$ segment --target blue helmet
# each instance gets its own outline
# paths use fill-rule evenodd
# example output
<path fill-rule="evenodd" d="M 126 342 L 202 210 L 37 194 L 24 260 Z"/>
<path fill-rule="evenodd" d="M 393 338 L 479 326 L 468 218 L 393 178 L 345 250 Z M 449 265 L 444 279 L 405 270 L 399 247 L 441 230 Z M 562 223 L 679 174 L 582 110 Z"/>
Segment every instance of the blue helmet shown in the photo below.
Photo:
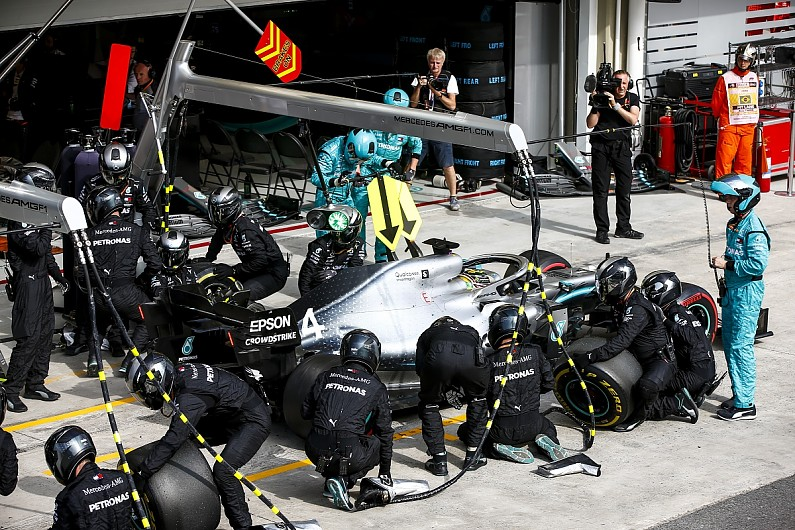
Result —
<path fill-rule="evenodd" d="M 369 160 L 375 154 L 377 145 L 377 140 L 372 131 L 364 129 L 353 129 L 347 136 L 345 143 L 345 154 L 349 162 L 355 163 L 356 162 Z"/>
<path fill-rule="evenodd" d="M 409 97 L 407 93 L 403 90 L 398 88 L 392 88 L 385 93 L 383 102 L 386 104 L 394 105 L 402 107 L 409 107 Z"/>
<path fill-rule="evenodd" d="M 751 210 L 761 199 L 759 187 L 755 183 L 754 179 L 748 175 L 736 174 L 732 173 L 724 176 L 719 179 L 711 183 L 711 190 L 721 195 L 736 196 L 740 198 L 735 208 L 738 214 L 742 215 Z"/>

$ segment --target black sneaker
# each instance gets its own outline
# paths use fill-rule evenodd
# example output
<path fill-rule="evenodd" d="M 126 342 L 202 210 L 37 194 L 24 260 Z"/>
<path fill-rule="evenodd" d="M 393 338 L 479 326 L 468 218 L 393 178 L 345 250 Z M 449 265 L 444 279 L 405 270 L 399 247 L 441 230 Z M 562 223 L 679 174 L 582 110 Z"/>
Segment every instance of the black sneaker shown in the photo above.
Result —
<path fill-rule="evenodd" d="M 132 363 L 133 358 L 132 354 L 128 352 L 123 360 L 121 365 L 118 370 L 118 374 L 125 377 Z"/>
<path fill-rule="evenodd" d="M 686 388 L 682 388 L 675 396 L 677 403 L 678 414 L 683 417 L 688 417 L 691 424 L 695 424 L 698 420 L 699 414 L 697 405 Z"/>
<path fill-rule="evenodd" d="M 627 420 L 620 424 L 616 425 L 613 429 L 615 432 L 629 432 L 635 429 L 641 425 L 646 419 L 645 414 L 641 414 L 643 415 L 633 413 Z"/>
<path fill-rule="evenodd" d="M 27 399 L 32 399 L 44 401 L 54 401 L 60 398 L 60 394 L 52 391 L 42 385 L 36 387 L 30 388 L 26 388 L 23 397 Z"/>
<path fill-rule="evenodd" d="M 425 462 L 425 469 L 431 473 L 436 476 L 448 476 L 448 471 L 447 463 L 446 459 L 444 460 L 438 460 L 433 458 Z"/>
<path fill-rule="evenodd" d="M 735 398 L 733 397 L 729 399 L 724 401 L 720 404 L 720 409 L 727 409 L 734 408 L 734 402 Z"/>
<path fill-rule="evenodd" d="M 481 455 L 478 455 L 477 459 L 474 459 L 475 455 L 467 451 L 464 460 L 463 467 L 468 471 L 473 471 L 485 466 L 488 462 L 487 458 Z"/>
<path fill-rule="evenodd" d="M 643 238 L 644 234 L 640 232 L 633 229 L 622 231 L 616 231 L 614 234 L 615 237 L 620 238 L 626 238 L 638 240 Z"/>
<path fill-rule="evenodd" d="M 603 244 L 609 244 L 610 242 L 609 236 L 608 236 L 607 232 L 597 232 L 595 237 L 595 241 L 598 243 Z"/>
<path fill-rule="evenodd" d="M 756 418 L 756 409 L 754 404 L 749 407 L 743 408 L 732 406 L 728 408 L 722 408 L 718 410 L 717 415 L 720 419 L 728 421 L 745 420 L 752 420 Z"/>
<path fill-rule="evenodd" d="M 21 401 L 18 395 L 8 395 L 7 400 L 6 409 L 10 412 L 22 413 L 28 411 L 28 407 Z"/>

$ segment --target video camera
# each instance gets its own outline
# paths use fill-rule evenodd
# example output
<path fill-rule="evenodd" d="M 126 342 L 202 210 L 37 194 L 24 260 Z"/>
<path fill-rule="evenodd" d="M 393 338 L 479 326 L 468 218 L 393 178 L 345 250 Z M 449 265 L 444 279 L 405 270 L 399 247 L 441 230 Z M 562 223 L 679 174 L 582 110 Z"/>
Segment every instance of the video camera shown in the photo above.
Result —
<path fill-rule="evenodd" d="M 621 80 L 613 77 L 613 73 L 612 64 L 608 62 L 601 63 L 596 75 L 591 74 L 587 76 L 584 85 L 585 91 L 591 95 L 589 99 L 589 105 L 598 108 L 609 108 L 609 97 L 606 92 L 613 93 L 617 88 L 621 86 Z M 603 55 L 606 54 L 605 42 L 603 44 Z M 592 94 L 595 90 L 596 94 Z"/>
<path fill-rule="evenodd" d="M 592 74 L 587 76 L 585 81 L 584 88 L 591 95 L 589 99 L 589 104 L 596 108 L 609 108 L 609 97 L 606 92 L 613 93 L 617 88 L 621 86 L 621 79 L 613 77 L 613 72 L 611 63 L 602 63 L 595 76 Z M 596 93 L 592 94 L 595 89 Z"/>

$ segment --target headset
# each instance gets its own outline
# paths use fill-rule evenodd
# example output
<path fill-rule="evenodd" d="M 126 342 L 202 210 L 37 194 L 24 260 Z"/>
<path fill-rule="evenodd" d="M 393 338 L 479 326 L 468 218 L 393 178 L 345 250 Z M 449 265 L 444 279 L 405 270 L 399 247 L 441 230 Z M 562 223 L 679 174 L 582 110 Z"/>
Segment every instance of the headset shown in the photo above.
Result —
<path fill-rule="evenodd" d="M 155 80 L 157 77 L 157 73 L 152 64 L 147 60 L 141 60 L 137 63 L 142 64 L 148 68 L 148 76 L 151 80 Z"/>
<path fill-rule="evenodd" d="M 629 73 L 625 70 L 619 69 L 614 72 L 613 75 L 614 78 L 618 75 L 622 74 L 627 76 L 628 78 L 628 84 L 627 91 L 633 90 L 634 86 L 634 82 L 632 78 Z"/>

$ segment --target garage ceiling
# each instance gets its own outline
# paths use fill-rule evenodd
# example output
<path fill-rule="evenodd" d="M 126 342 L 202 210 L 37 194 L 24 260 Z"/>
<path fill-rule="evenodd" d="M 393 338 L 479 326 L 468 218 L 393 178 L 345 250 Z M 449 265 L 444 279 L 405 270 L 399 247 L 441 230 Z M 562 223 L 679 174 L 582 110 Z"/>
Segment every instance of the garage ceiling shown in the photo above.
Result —
<path fill-rule="evenodd" d="M 167 15 L 186 12 L 191 0 L 140 0 L 118 1 L 74 0 L 53 25 L 68 25 Z M 0 32 L 42 27 L 65 2 L 65 0 L 3 0 L 3 17 L 0 17 Z M 196 0 L 194 11 L 206 11 L 218 9 L 232 9 L 222 0 Z M 239 8 L 290 3 L 296 0 L 233 0 Z"/>

